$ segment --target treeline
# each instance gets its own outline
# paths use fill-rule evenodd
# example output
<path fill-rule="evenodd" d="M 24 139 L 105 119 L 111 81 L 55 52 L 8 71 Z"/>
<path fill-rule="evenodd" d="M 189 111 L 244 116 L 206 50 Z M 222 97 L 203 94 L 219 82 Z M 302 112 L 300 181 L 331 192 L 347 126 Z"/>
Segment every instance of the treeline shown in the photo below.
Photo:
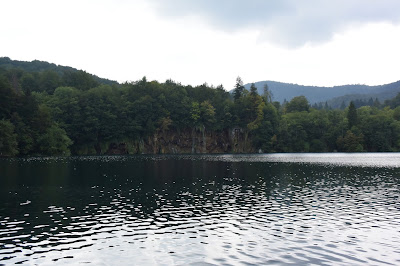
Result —
<path fill-rule="evenodd" d="M 229 94 L 222 86 L 215 87 L 205 84 L 198 86 L 185 86 L 170 79 L 163 83 L 148 81 L 144 78 L 138 81 L 111 85 L 99 83 L 92 75 L 82 71 L 59 73 L 53 71 L 30 72 L 14 69 L 0 69 L 0 152 L 1 156 L 32 155 L 101 154 L 106 152 L 111 144 L 126 143 L 130 153 L 140 153 L 141 149 L 134 149 L 134 143 L 139 143 L 147 138 L 166 133 L 179 135 L 183 132 L 231 132 L 236 129 L 241 135 L 240 141 L 245 143 L 242 150 L 234 150 L 232 145 L 232 152 L 324 152 L 341 151 L 345 152 L 366 151 L 400 151 L 400 108 L 395 100 L 388 106 L 381 108 L 366 106 L 357 109 L 352 103 L 343 110 L 316 109 L 311 107 L 305 96 L 299 96 L 284 104 L 274 102 L 266 85 L 263 96 L 258 94 L 257 88 L 253 85 L 249 91 L 245 90 L 241 78 L 237 79 L 233 95 Z"/>
<path fill-rule="evenodd" d="M 8 57 L 0 57 L 0 69 L 12 69 L 14 74 L 18 75 L 23 74 L 28 75 L 33 75 L 37 77 L 37 75 L 47 76 L 51 75 L 50 80 L 54 81 L 52 79 L 62 76 L 66 73 L 83 72 L 71 67 L 58 65 L 44 61 L 35 60 L 30 62 L 24 61 L 12 60 Z M 117 82 L 86 73 L 90 76 L 97 82 L 104 84 L 108 84 L 110 85 L 117 84 Z M 57 76 L 53 74 L 57 74 Z"/>
<path fill-rule="evenodd" d="M 378 98 L 373 99 L 371 96 L 368 100 L 366 99 L 360 99 L 348 100 L 348 104 L 346 105 L 345 101 L 343 99 L 340 105 L 332 104 L 332 101 L 328 101 L 316 103 L 312 104 L 312 108 L 320 110 L 325 109 L 339 109 L 344 110 L 352 101 L 356 108 L 359 108 L 364 106 L 368 106 L 372 107 L 381 108 L 388 105 L 386 102 L 389 100 L 385 101 L 385 105 L 384 105 L 380 102 Z"/>

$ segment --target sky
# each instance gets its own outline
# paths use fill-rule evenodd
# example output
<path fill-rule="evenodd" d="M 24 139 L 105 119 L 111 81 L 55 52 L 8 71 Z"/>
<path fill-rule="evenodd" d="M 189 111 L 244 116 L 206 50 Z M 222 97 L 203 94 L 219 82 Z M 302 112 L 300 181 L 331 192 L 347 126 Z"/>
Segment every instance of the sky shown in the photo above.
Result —
<path fill-rule="evenodd" d="M 400 60 L 400 0 L 174 0 L 0 0 L 0 55 L 23 61 L 39 60 L 81 69 L 96 75 L 121 82 L 138 80 L 145 76 L 150 80 L 164 81 L 168 78 L 186 85 L 199 85 L 205 83 L 216 86 L 221 84 L 228 90 L 232 89 L 238 76 L 246 83 L 269 80 L 307 85 L 324 86 L 351 84 L 380 85 L 400 80 L 399 64 Z"/>

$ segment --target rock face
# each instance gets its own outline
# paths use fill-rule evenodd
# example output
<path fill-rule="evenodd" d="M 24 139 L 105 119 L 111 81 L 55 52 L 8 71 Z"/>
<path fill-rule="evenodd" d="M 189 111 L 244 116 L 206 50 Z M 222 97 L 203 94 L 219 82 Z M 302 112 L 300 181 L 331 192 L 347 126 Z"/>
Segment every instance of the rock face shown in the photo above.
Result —
<path fill-rule="evenodd" d="M 111 143 L 106 151 L 101 151 L 101 153 L 108 154 L 181 154 L 208 153 L 252 153 L 256 152 L 248 138 L 246 132 L 238 128 L 222 131 L 208 131 L 204 129 L 191 129 L 180 131 L 173 131 L 159 132 L 146 138 L 132 141 L 128 141 L 124 143 Z"/>

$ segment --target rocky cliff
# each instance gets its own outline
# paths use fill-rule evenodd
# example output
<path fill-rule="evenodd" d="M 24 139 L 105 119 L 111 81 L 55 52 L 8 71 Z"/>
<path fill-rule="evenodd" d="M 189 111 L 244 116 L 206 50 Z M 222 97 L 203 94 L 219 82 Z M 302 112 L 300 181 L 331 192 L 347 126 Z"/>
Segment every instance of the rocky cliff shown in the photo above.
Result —
<path fill-rule="evenodd" d="M 107 149 L 100 151 L 100 154 L 183 154 L 206 153 L 250 153 L 255 152 L 248 137 L 246 132 L 239 128 L 234 128 L 229 130 L 219 131 L 209 131 L 203 128 L 204 129 L 189 129 L 181 131 L 172 131 L 158 132 L 151 136 L 131 141 L 120 142 L 118 143 L 114 142 L 109 144 Z"/>

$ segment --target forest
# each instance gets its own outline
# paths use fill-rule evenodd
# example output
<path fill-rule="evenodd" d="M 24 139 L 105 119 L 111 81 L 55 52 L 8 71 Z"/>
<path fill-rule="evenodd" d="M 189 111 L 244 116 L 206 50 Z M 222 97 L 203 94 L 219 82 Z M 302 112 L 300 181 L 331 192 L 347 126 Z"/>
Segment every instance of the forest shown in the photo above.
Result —
<path fill-rule="evenodd" d="M 222 85 L 216 87 L 205 84 L 198 86 L 183 85 L 170 79 L 162 83 L 155 81 L 148 81 L 145 76 L 141 80 L 120 84 L 113 82 L 105 82 L 84 71 L 73 71 L 67 69 L 60 73 L 51 69 L 39 71 L 28 71 L 16 68 L 0 68 L 0 156 L 53 155 L 137 154 L 148 153 L 227 153 L 320 152 L 369 152 L 400 151 L 400 94 L 384 103 L 357 108 L 352 101 L 345 109 L 313 108 L 305 96 L 298 96 L 282 104 L 274 100 L 267 84 L 260 96 L 254 84 L 246 91 L 242 80 L 238 77 L 232 93 L 227 92 Z"/>

